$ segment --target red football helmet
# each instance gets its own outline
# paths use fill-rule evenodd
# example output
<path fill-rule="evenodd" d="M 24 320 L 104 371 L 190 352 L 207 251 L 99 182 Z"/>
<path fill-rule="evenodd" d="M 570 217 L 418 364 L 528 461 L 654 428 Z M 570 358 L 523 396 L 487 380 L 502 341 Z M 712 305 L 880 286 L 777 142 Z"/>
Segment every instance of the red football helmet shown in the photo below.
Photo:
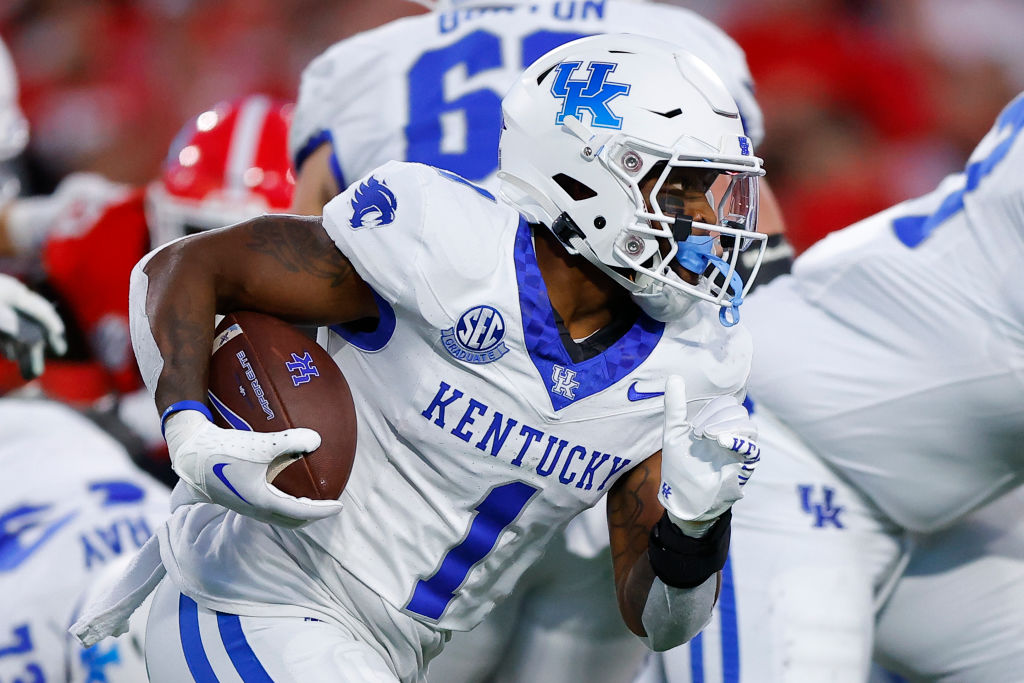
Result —
<path fill-rule="evenodd" d="M 147 187 L 147 218 L 153 247 L 181 236 L 242 221 L 264 213 L 288 211 L 296 182 L 287 150 L 287 137 L 294 104 L 262 95 L 250 95 L 231 102 L 221 102 L 189 121 L 177 135 L 164 162 L 161 177 Z"/>

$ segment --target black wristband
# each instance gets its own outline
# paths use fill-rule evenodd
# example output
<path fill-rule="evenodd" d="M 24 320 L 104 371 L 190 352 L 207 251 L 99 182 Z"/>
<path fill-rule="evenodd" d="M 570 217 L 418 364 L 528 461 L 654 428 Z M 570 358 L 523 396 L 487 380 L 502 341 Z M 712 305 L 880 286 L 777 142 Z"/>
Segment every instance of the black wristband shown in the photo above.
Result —
<path fill-rule="evenodd" d="M 648 557 L 656 576 L 668 586 L 685 589 L 697 587 L 723 568 L 728 554 L 731 531 L 731 509 L 718 518 L 707 534 L 700 538 L 694 538 L 683 533 L 669 518 L 666 512 L 652 529 L 649 540 Z"/>

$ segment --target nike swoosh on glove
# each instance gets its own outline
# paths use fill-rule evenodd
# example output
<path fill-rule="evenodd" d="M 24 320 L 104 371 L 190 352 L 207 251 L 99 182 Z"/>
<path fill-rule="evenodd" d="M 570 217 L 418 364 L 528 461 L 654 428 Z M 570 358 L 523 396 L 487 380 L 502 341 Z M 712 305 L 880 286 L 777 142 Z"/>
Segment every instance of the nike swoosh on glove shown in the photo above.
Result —
<path fill-rule="evenodd" d="M 665 424 L 662 455 L 662 483 L 659 493 L 659 499 L 674 523 L 689 535 L 700 536 L 743 495 L 743 487 L 750 478 L 760 457 L 756 426 L 741 403 L 731 396 L 719 396 L 708 401 L 691 413 L 692 405 L 687 402 L 684 379 L 678 375 L 667 379 L 665 397 Z"/>
<path fill-rule="evenodd" d="M 289 460 L 316 449 L 321 443 L 320 435 L 314 430 L 302 428 L 266 433 L 251 432 L 220 428 L 212 423 L 198 410 L 183 410 L 170 415 L 165 424 L 165 434 L 174 471 L 196 492 L 198 496 L 244 515 L 277 525 L 294 528 L 337 514 L 344 507 L 338 500 L 315 500 L 290 496 L 268 482 L 268 468 L 283 460 Z"/>

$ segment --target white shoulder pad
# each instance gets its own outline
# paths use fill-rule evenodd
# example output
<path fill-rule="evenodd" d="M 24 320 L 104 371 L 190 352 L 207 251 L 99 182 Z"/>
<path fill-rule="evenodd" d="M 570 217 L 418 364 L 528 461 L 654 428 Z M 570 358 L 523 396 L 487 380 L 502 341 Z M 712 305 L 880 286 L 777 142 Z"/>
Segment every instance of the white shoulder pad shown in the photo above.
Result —
<path fill-rule="evenodd" d="M 499 255 L 498 240 L 506 227 L 518 225 L 518 214 L 509 207 L 497 203 L 491 195 L 454 174 L 420 164 L 390 161 L 355 183 L 325 206 L 323 226 L 339 249 L 352 263 L 361 276 L 379 295 L 392 304 L 416 306 L 415 292 L 423 286 L 436 291 L 445 282 L 457 280 L 466 286 L 477 275 L 482 278 L 492 273 Z"/>

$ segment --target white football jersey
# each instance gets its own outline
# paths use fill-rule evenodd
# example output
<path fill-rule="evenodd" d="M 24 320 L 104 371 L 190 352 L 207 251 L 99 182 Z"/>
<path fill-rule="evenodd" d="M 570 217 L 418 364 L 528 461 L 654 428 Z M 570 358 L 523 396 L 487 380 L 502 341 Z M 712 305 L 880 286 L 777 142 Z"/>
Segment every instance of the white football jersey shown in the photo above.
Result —
<path fill-rule="evenodd" d="M 413 161 L 447 169 L 494 190 L 501 120 L 500 101 L 520 73 L 537 58 L 565 42 L 602 32 L 637 33 L 676 43 L 705 60 L 720 76 L 738 104 L 747 134 L 757 145 L 763 136 L 762 114 L 754 98 L 751 78 L 742 49 L 716 26 L 691 11 L 674 6 L 618 0 L 541 0 L 473 6 L 405 18 L 340 41 L 305 68 L 290 133 L 289 146 L 296 169 L 321 143 L 330 142 L 333 150 L 332 169 L 340 189 L 389 160 Z"/>
<path fill-rule="evenodd" d="M 141 656 L 123 647 L 123 641 L 106 640 L 83 652 L 66 631 L 81 606 L 80 594 L 100 575 L 135 552 L 167 516 L 170 496 L 166 488 L 134 466 L 124 449 L 108 435 L 66 406 L 50 402 L 5 398 L 0 401 L 0 565 L 0 680 L 5 681 L 131 681 L 145 675 Z"/>
<path fill-rule="evenodd" d="M 620 477 L 661 448 L 665 376 L 684 375 L 689 399 L 699 405 L 720 394 L 742 395 L 749 369 L 750 341 L 743 327 L 722 327 L 715 306 L 700 303 L 685 322 L 662 324 L 642 315 L 607 350 L 575 363 L 563 343 L 535 258 L 531 230 L 516 211 L 451 173 L 421 165 L 391 162 L 326 205 L 324 227 L 377 296 L 382 318 L 373 333 L 333 326 L 323 340 L 349 381 L 358 417 L 358 452 L 339 515 L 290 533 L 231 513 L 211 520 L 209 515 L 175 516 L 163 558 L 177 584 L 205 604 L 236 613 L 275 613 L 255 603 L 295 601 L 316 610 L 314 589 L 296 583 L 339 589 L 338 568 L 370 587 L 387 602 L 419 620 L 448 629 L 467 630 L 479 622 L 574 515 L 596 503 Z M 290 557 L 312 558 L 302 566 L 312 579 L 265 564 L 231 581 L 265 542 L 285 547 Z M 230 528 L 232 543 L 224 543 L 220 532 Z M 325 549 L 339 565 L 317 556 Z"/>
<path fill-rule="evenodd" d="M 1024 479 L 1024 175 L 1024 93 L 1007 107 L 971 156 L 964 172 L 946 178 L 934 192 L 897 206 L 825 238 L 797 260 L 792 274 L 760 288 L 744 306 L 743 316 L 758 346 L 750 389 L 755 403 L 763 403 L 797 432 L 823 458 L 866 493 L 899 524 L 923 532 L 943 525 Z"/>

